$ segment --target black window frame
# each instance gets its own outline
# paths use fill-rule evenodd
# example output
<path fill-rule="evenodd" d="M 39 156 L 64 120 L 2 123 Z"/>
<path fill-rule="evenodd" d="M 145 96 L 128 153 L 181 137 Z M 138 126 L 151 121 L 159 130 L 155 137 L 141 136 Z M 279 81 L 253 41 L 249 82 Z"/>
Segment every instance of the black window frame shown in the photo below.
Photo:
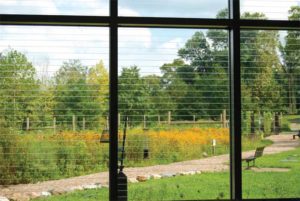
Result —
<path fill-rule="evenodd" d="M 117 177 L 118 171 L 118 76 L 118 28 L 123 27 L 171 28 L 221 28 L 229 31 L 229 38 L 230 80 L 230 200 L 252 200 L 250 199 L 242 199 L 242 178 L 241 155 L 241 94 L 240 53 L 240 31 L 245 29 L 282 30 L 300 30 L 300 21 L 276 20 L 250 20 L 240 19 L 240 0 L 228 0 L 229 18 L 225 19 L 192 18 L 156 17 L 122 17 L 118 16 L 118 0 L 110 0 L 110 16 L 86 16 L 64 15 L 50 15 L 0 14 L 0 25 L 24 25 L 39 26 L 43 25 L 52 26 L 82 26 L 109 27 L 110 33 L 109 44 L 109 70 L 110 74 L 109 87 L 110 96 L 109 103 L 109 125 L 110 133 L 109 166 L 109 197 L 110 201 L 117 201 L 118 183 Z M 262 200 L 300 200 L 298 198 L 264 199 Z"/>

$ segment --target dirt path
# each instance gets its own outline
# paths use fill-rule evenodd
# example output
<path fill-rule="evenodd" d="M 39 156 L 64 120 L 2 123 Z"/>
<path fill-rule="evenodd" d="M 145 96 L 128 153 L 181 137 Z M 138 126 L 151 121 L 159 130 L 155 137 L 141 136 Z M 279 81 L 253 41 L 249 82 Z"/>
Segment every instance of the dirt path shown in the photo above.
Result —
<path fill-rule="evenodd" d="M 58 194 L 73 191 L 77 189 L 100 188 L 108 185 L 108 173 L 106 172 L 88 175 L 66 179 L 47 181 L 34 184 L 25 184 L 6 186 L 0 186 L 0 197 L 4 196 L 11 199 L 21 201 L 29 200 L 30 198 L 39 197 L 43 195 Z M 146 167 L 132 168 L 126 168 L 125 172 L 128 176 L 129 180 L 136 181 L 137 176 L 142 176 L 146 178 L 151 176 L 164 177 L 168 177 L 177 174 L 193 174 L 199 172 L 216 172 L 229 170 L 228 169 L 229 154 L 222 155 L 196 160 L 187 161 L 174 163 L 166 165 L 159 165 Z M 273 144 L 265 149 L 264 154 L 273 154 L 291 150 L 300 145 L 299 140 L 292 140 L 292 132 L 279 135 L 274 135 L 267 138 L 274 142 Z M 243 152 L 243 157 L 249 156 L 255 152 L 253 151 Z"/>

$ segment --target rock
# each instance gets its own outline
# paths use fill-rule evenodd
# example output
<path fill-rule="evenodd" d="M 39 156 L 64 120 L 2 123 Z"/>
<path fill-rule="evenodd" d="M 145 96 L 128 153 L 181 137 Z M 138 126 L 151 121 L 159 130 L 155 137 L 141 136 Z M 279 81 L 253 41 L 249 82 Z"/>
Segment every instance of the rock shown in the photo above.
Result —
<path fill-rule="evenodd" d="M 150 179 L 161 179 L 163 177 L 161 175 L 157 174 L 151 174 L 150 177 Z"/>
<path fill-rule="evenodd" d="M 5 197 L 0 196 L 0 201 L 9 201 L 9 199 Z"/>
<path fill-rule="evenodd" d="M 202 155 L 204 157 L 208 157 L 208 154 L 205 152 L 203 152 Z"/>
<path fill-rule="evenodd" d="M 128 182 L 131 183 L 137 183 L 139 181 L 135 178 L 128 178 Z"/>
<path fill-rule="evenodd" d="M 51 196 L 51 193 L 46 191 L 45 191 L 41 193 L 41 197 L 42 196 L 46 197 Z"/>
<path fill-rule="evenodd" d="M 195 175 L 197 173 L 194 171 L 189 171 L 188 170 L 187 175 Z"/>
<path fill-rule="evenodd" d="M 14 193 L 10 198 L 10 200 L 15 201 L 29 201 L 30 199 L 28 195 L 24 195 L 19 193 Z"/>
<path fill-rule="evenodd" d="M 199 170 L 198 170 L 194 172 L 196 172 L 196 174 L 201 174 L 203 172 Z"/>
<path fill-rule="evenodd" d="M 181 176 L 185 175 L 185 172 L 181 172 L 183 171 L 176 173 L 177 176 Z"/>
<path fill-rule="evenodd" d="M 31 192 L 29 195 L 30 198 L 33 199 L 37 198 L 41 196 L 41 193 L 35 192 Z M 0 201 L 1 201 L 1 200 L 0 199 Z"/>
<path fill-rule="evenodd" d="M 140 182 L 144 182 L 150 179 L 149 178 L 148 176 L 138 176 L 137 175 L 136 180 Z"/>
<path fill-rule="evenodd" d="M 83 190 L 83 187 L 81 186 L 76 186 L 69 188 L 70 189 L 66 191 L 69 192 L 70 192 L 78 190 Z"/>
<path fill-rule="evenodd" d="M 65 188 L 64 190 L 60 189 L 55 189 L 57 190 L 51 190 L 50 193 L 52 195 L 60 195 L 65 193 L 66 192 Z"/>
<path fill-rule="evenodd" d="M 162 178 L 168 178 L 173 177 L 176 175 L 172 173 L 164 173 L 166 174 L 162 174 L 161 177 Z"/>
<path fill-rule="evenodd" d="M 85 185 L 84 184 L 83 189 L 96 189 L 98 186 L 94 184 L 90 184 L 92 185 Z"/>

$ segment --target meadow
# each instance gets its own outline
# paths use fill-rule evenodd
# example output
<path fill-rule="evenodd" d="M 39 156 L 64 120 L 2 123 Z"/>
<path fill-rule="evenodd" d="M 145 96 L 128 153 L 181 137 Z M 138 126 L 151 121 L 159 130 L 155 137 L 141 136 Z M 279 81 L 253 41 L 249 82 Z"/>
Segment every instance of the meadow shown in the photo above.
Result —
<path fill-rule="evenodd" d="M 6 130 L 6 135 L 1 135 L 2 139 L 0 140 L 2 144 L 0 152 L 0 178 L 1 184 L 35 183 L 41 181 L 59 179 L 89 174 L 108 170 L 108 144 L 100 143 L 100 133 L 93 131 L 83 131 L 79 132 L 67 131 L 59 132 L 55 134 L 51 133 L 39 133 L 35 132 L 27 133 L 17 133 L 12 131 Z M 126 145 L 125 167 L 130 167 L 145 166 L 163 164 L 194 159 L 227 153 L 229 153 L 229 128 L 189 128 L 185 127 L 169 128 L 158 130 L 154 129 L 144 130 L 141 128 L 136 127 L 128 130 Z M 264 144 L 270 144 L 270 141 L 263 141 L 259 138 L 252 140 L 243 139 L 243 145 L 245 149 L 253 149 L 259 145 Z M 149 152 L 149 156 L 145 159 L 143 155 L 146 148 Z M 211 144 L 213 139 L 216 141 L 216 146 L 213 151 Z M 122 139 L 122 130 L 118 136 Z"/>

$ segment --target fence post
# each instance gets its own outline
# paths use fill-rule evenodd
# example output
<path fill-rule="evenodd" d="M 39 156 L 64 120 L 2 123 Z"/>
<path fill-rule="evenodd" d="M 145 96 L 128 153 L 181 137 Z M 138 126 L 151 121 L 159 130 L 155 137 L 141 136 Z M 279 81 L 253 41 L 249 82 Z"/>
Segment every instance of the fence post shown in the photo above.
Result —
<path fill-rule="evenodd" d="M 220 116 L 221 128 L 223 125 L 223 114 L 221 112 Z"/>
<path fill-rule="evenodd" d="M 26 119 L 26 130 L 29 131 L 30 127 L 30 120 L 28 116 Z"/>
<path fill-rule="evenodd" d="M 279 120 L 279 116 L 277 112 L 275 112 L 275 134 L 279 134 L 280 130 Z"/>
<path fill-rule="evenodd" d="M 56 117 L 54 117 L 53 120 L 53 125 L 54 135 L 56 132 Z"/>
<path fill-rule="evenodd" d="M 109 129 L 109 117 L 107 115 L 106 120 L 106 128 Z"/>
<path fill-rule="evenodd" d="M 193 115 L 193 121 L 195 124 L 196 120 L 196 115 Z"/>
<path fill-rule="evenodd" d="M 73 130 L 75 133 L 76 129 L 76 122 L 75 115 L 73 115 L 72 118 L 72 124 Z"/>
<path fill-rule="evenodd" d="M 168 114 L 168 124 L 171 124 L 171 111 L 169 111 Z"/>
<path fill-rule="evenodd" d="M 280 112 L 279 123 L 280 130 L 282 128 L 282 124 L 283 114 L 284 113 Z"/>
<path fill-rule="evenodd" d="M 160 115 L 158 115 L 158 124 L 160 125 L 161 124 Z"/>
<path fill-rule="evenodd" d="M 264 126 L 265 120 L 265 115 L 263 110 L 261 113 L 261 117 L 260 115 L 261 119 L 261 128 L 260 128 L 262 132 L 265 132 L 265 124 Z"/>
<path fill-rule="evenodd" d="M 223 128 L 226 128 L 226 120 L 227 122 L 226 117 L 226 111 L 224 108 L 223 112 L 223 116 L 222 114 L 223 118 L 222 123 L 223 124 Z"/>
<path fill-rule="evenodd" d="M 254 111 L 252 111 L 251 113 L 250 120 L 251 121 L 250 125 L 251 123 L 250 128 L 250 132 L 253 137 L 255 134 L 255 120 Z"/>
<path fill-rule="evenodd" d="M 82 128 L 82 130 L 85 130 L 85 123 L 86 125 L 85 117 L 83 117 Z"/>
<path fill-rule="evenodd" d="M 143 115 L 143 127 L 145 130 L 147 126 L 146 123 L 147 125 L 146 119 L 146 115 Z"/>

